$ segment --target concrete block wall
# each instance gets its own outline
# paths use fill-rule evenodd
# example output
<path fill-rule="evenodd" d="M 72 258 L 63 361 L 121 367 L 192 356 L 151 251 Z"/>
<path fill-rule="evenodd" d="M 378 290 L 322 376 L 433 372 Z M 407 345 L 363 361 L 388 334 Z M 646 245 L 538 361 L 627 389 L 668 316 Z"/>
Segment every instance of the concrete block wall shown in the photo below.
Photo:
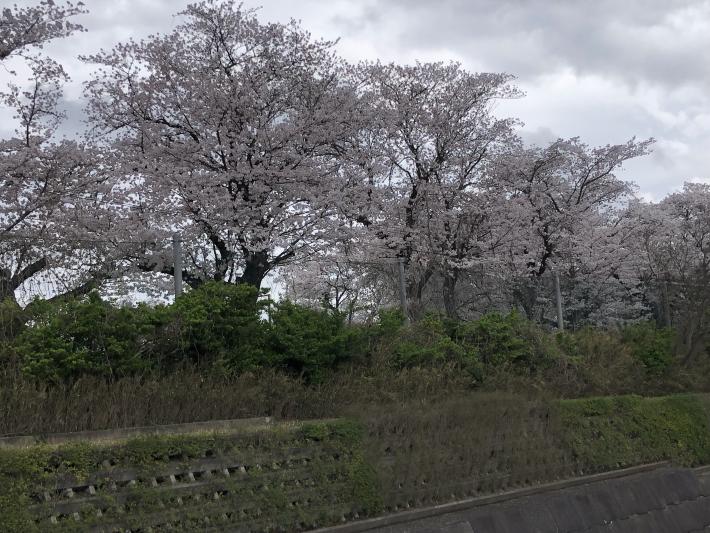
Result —
<path fill-rule="evenodd" d="M 173 435 L 138 436 L 131 430 L 129 440 L 122 442 L 120 432 L 113 432 L 113 440 L 91 444 L 75 442 L 74 436 L 67 436 L 68 442 L 36 445 L 10 446 L 7 442 L 0 452 L 0 500 L 9 503 L 0 515 L 0 530 L 29 532 L 80 531 L 121 532 L 223 530 L 251 532 L 264 531 L 300 531 L 359 518 L 365 511 L 360 503 L 363 478 L 359 469 L 357 444 L 350 433 L 339 433 L 338 421 L 299 425 L 266 423 L 245 428 L 242 423 L 237 431 L 222 427 L 214 431 L 202 425 L 197 433 L 190 433 L 188 427 Z"/>

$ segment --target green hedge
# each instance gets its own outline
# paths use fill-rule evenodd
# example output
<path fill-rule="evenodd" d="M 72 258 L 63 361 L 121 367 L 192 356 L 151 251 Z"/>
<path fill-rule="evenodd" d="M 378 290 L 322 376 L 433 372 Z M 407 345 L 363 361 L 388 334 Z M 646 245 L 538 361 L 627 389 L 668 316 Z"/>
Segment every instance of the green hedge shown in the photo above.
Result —
<path fill-rule="evenodd" d="M 361 347 L 357 342 L 359 329 L 346 328 L 343 315 L 307 308 L 287 302 L 274 302 L 252 286 L 207 282 L 179 297 L 173 305 L 118 307 L 103 300 L 96 291 L 84 297 L 63 299 L 54 302 L 35 300 L 24 310 L 8 303 L 0 302 L 0 320 L 11 325 L 0 333 L 0 370 L 5 365 L 3 353 L 8 353 L 18 360 L 23 373 L 45 382 L 70 384 L 83 375 L 94 375 L 112 379 L 151 372 L 168 373 L 188 364 L 224 375 L 233 375 L 265 368 L 274 368 L 315 381 L 339 363 L 352 357 L 353 351 Z"/>
<path fill-rule="evenodd" d="M 323 384 L 353 370 L 396 374 L 413 368 L 443 370 L 472 387 L 506 391 L 542 390 L 560 397 L 637 393 L 651 395 L 710 389 L 709 360 L 701 358 L 686 365 L 674 350 L 677 340 L 674 331 L 644 322 L 617 329 L 587 329 L 555 334 L 513 312 L 506 314 L 490 313 L 470 321 L 454 321 L 433 313 L 409 325 L 397 310 L 383 311 L 373 324 L 348 324 L 340 312 L 308 308 L 286 301 L 275 302 L 254 287 L 210 281 L 184 293 L 171 305 L 118 307 L 102 299 L 96 292 L 80 297 L 47 301 L 35 300 L 22 310 L 13 302 L 0 302 L 0 322 L 5 326 L 0 333 L 0 375 L 20 371 L 28 381 L 70 387 L 84 377 L 92 376 L 112 382 L 141 375 L 159 379 L 189 367 L 208 377 L 229 378 L 272 369 L 311 385 Z"/>

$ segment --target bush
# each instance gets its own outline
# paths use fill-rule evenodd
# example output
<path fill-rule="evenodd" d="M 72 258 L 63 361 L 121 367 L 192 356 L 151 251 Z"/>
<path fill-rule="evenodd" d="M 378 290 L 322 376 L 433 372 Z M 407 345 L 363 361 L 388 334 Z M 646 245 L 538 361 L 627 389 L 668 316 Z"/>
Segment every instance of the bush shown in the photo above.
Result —
<path fill-rule="evenodd" d="M 332 368 L 338 363 L 350 358 L 352 354 L 351 342 L 356 340 L 356 329 L 345 327 L 344 318 L 341 314 L 307 308 L 286 301 L 275 305 L 270 314 L 269 341 L 270 365 L 276 364 L 302 375 L 310 381 L 320 381 L 325 370 Z"/>
<path fill-rule="evenodd" d="M 519 319 L 516 313 L 511 313 L 505 316 L 495 313 L 485 315 L 478 320 L 460 323 L 456 329 L 454 334 L 457 340 L 475 348 L 484 364 L 498 365 L 523 361 L 529 359 L 530 353 L 529 344 L 518 335 Z"/>
<path fill-rule="evenodd" d="M 457 322 L 432 314 L 410 325 L 398 309 L 383 310 L 376 325 L 346 325 L 343 315 L 284 302 L 274 303 L 255 287 L 209 281 L 179 297 L 172 306 L 114 307 L 95 294 L 56 301 L 36 301 L 23 310 L 9 300 L 0 304 L 0 364 L 4 373 L 17 373 L 18 367 L 31 377 L 69 384 L 84 375 L 114 378 L 150 372 L 168 373 L 184 366 L 225 378 L 268 369 L 280 370 L 311 383 L 322 383 L 328 373 L 376 373 L 385 369 L 390 376 L 430 372 L 491 390 L 546 391 L 565 397 L 595 394 L 654 393 L 710 390 L 707 367 L 698 363 L 685 367 L 673 363 L 673 331 L 658 329 L 646 322 L 618 330 L 586 329 L 552 334 L 517 314 L 487 314 L 475 321 Z"/>
<path fill-rule="evenodd" d="M 656 375 L 661 374 L 669 368 L 673 362 L 674 356 L 674 331 L 669 328 L 658 329 L 652 322 L 642 322 L 625 327 L 622 331 L 622 341 L 630 348 L 632 355 L 642 362 L 648 372 Z"/>
<path fill-rule="evenodd" d="M 457 323 L 453 332 L 454 339 L 461 344 L 476 352 L 482 363 L 494 368 L 507 368 L 526 373 L 533 373 L 540 367 L 547 366 L 547 360 L 557 353 L 556 346 L 553 338 L 530 322 L 521 317 L 517 312 L 513 311 L 506 315 L 495 313 L 487 314 L 475 321 Z"/>
<path fill-rule="evenodd" d="M 397 334 L 406 323 L 404 314 L 400 308 L 392 308 L 388 309 L 379 310 L 377 324 L 377 335 L 380 337 L 391 337 Z"/>
<path fill-rule="evenodd" d="M 176 357 L 201 365 L 216 363 L 231 373 L 251 369 L 268 363 L 268 354 L 265 349 L 266 335 L 266 326 L 261 316 L 269 306 L 269 300 L 259 297 L 263 295 L 257 288 L 244 284 L 236 285 L 213 281 L 205 283 L 179 297 L 171 309 L 172 329 L 176 344 L 171 351 Z"/>
<path fill-rule="evenodd" d="M 381 337 L 379 343 L 379 351 L 388 362 L 396 368 L 435 367 L 441 368 L 448 367 L 464 371 L 475 380 L 480 380 L 482 376 L 482 368 L 476 352 L 452 339 L 449 330 L 448 325 L 439 315 L 427 315 L 421 320 L 410 325 L 402 325 L 395 334 L 391 334 Z"/>
<path fill-rule="evenodd" d="M 12 329 L 22 332 L 9 341 L 0 341 L 1 353 L 16 353 L 25 374 L 48 381 L 69 382 L 85 374 L 115 377 L 148 370 L 171 371 L 185 364 L 216 370 L 222 374 L 233 374 L 265 368 L 283 368 L 316 381 L 327 370 L 359 353 L 367 353 L 367 336 L 362 328 L 345 326 L 342 315 L 300 307 L 289 302 L 274 304 L 253 286 L 208 282 L 180 296 L 172 306 L 114 307 L 95 293 L 83 298 L 70 298 L 56 302 L 35 301 L 24 311 L 0 308 L 0 313 L 23 317 Z"/>
<path fill-rule="evenodd" d="M 460 361 L 466 357 L 464 350 L 449 337 L 441 319 L 435 315 L 427 315 L 422 320 L 407 327 L 401 328 L 390 347 L 392 359 L 396 366 L 401 367 L 428 366 L 438 366 L 448 363 Z"/>
<path fill-rule="evenodd" d="M 153 310 L 143 304 L 133 308 L 116 308 L 103 300 L 95 291 L 83 299 L 69 299 L 55 303 L 44 301 L 34 301 L 26 311 L 29 318 L 28 326 L 12 341 L 24 373 L 50 381 L 66 381 L 85 373 L 116 377 L 149 368 L 153 363 L 145 356 L 151 352 L 151 343 L 155 341 L 154 335 Z"/>
<path fill-rule="evenodd" d="M 12 345 L 14 341 L 24 328 L 27 318 L 25 313 L 15 301 L 9 298 L 0 301 L 0 372 L 7 369 L 17 366 L 16 361 L 16 355 Z"/>
<path fill-rule="evenodd" d="M 0 346 L 4 343 L 8 342 L 15 338 L 23 329 L 26 318 L 25 313 L 16 302 L 9 298 L 0 301 Z"/>

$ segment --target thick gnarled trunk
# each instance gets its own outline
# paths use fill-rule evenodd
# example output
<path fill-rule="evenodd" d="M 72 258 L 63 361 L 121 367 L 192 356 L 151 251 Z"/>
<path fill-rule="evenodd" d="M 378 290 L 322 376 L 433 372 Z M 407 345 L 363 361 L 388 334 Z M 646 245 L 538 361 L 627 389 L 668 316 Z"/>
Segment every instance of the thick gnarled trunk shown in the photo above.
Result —
<path fill-rule="evenodd" d="M 263 281 L 267 274 L 271 270 L 272 266 L 268 258 L 268 254 L 265 250 L 258 252 L 253 252 L 246 254 L 244 270 L 242 274 L 239 278 L 239 282 L 253 286 L 260 290 Z"/>

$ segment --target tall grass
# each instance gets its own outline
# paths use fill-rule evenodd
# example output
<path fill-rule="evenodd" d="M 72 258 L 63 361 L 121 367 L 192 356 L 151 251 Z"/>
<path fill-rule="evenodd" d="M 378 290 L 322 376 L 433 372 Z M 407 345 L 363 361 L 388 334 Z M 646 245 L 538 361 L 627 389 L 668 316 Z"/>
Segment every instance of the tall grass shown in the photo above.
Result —
<path fill-rule="evenodd" d="M 319 383 L 307 383 L 298 377 L 269 369 L 226 377 L 188 367 L 171 373 L 126 377 L 113 380 L 86 375 L 69 384 L 51 384 L 30 378 L 9 367 L 0 372 L 0 435 L 19 434 L 37 434 L 265 416 L 287 419 L 305 419 L 355 415 L 392 410 L 404 405 L 414 408 L 446 402 L 476 401 L 490 393 L 511 394 L 533 399 L 634 393 L 652 395 L 686 391 L 708 391 L 707 382 L 698 372 L 673 372 L 651 379 L 638 373 L 634 366 L 628 367 L 606 355 L 600 355 L 595 359 L 572 364 L 564 360 L 543 374 L 523 375 L 503 371 L 490 373 L 485 383 L 476 382 L 455 367 L 418 367 L 394 369 L 382 361 L 371 361 L 368 365 L 345 365 L 329 374 Z"/>
<path fill-rule="evenodd" d="M 189 368 L 163 375 L 127 377 L 111 381 L 91 376 L 82 377 L 70 385 L 50 384 L 28 378 L 17 372 L 6 371 L 0 375 L 0 435 L 17 434 L 37 434 L 263 416 L 291 419 L 321 418 L 351 414 L 368 405 L 384 405 L 406 402 L 414 398 L 422 402 L 433 402 L 469 390 L 466 380 L 443 369 L 407 369 L 397 372 L 381 372 L 353 367 L 334 374 L 319 384 L 306 385 L 301 379 L 271 370 L 243 374 L 230 378 L 201 373 Z"/>

